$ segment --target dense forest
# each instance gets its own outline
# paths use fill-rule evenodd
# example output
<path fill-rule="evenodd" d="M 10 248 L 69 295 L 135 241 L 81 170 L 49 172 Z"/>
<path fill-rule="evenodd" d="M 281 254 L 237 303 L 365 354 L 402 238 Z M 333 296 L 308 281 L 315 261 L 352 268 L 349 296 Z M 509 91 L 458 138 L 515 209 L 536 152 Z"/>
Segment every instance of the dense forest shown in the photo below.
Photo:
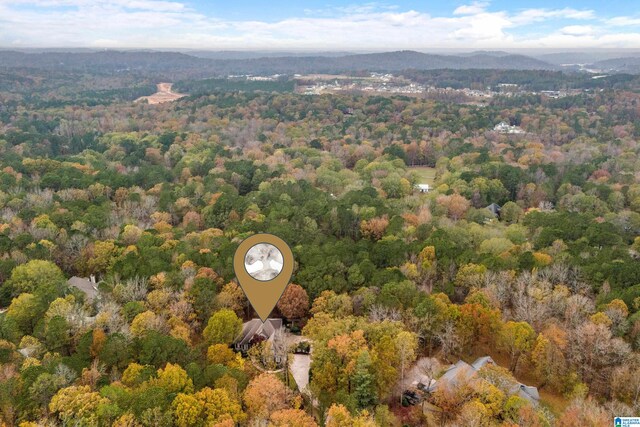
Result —
<path fill-rule="evenodd" d="M 249 80 L 245 78 L 221 78 L 178 81 L 173 88 L 179 92 L 184 92 L 196 97 L 217 92 L 228 92 L 232 91 L 243 92 L 293 92 L 295 88 L 295 81 L 287 76 L 283 76 L 272 80 L 261 81 Z"/>
<path fill-rule="evenodd" d="M 254 88 L 248 82 L 186 81 L 176 86 L 191 96 L 154 106 L 131 101 L 154 91 L 154 79 L 131 72 L 120 75 L 14 68 L 0 75 L 0 417 L 6 426 L 333 426 L 609 426 L 614 416 L 640 414 L 640 97 L 630 76 L 617 79 L 626 85 L 559 100 L 531 96 L 495 98 L 484 107 L 404 97 L 278 93 L 287 81 Z M 234 279 L 233 253 L 243 239 L 258 232 L 274 233 L 289 243 L 296 261 L 292 282 L 271 316 L 285 320 L 286 332 L 240 353 L 233 346 L 245 323 L 256 316 Z M 452 362 L 469 361 L 488 355 L 497 363 L 480 369 L 476 378 L 427 393 L 412 391 L 411 374 L 438 380 Z M 286 361 L 296 353 L 311 351 L 310 386 L 300 391 Z M 538 387 L 539 403 L 513 393 L 514 383 Z M 413 73 L 423 78 L 468 79 L 451 71 Z M 517 135 L 494 133 L 493 127 L 504 120 L 525 132 Z M 96 292 L 88 292 L 67 279 L 96 277 Z M 425 170 L 436 175 L 427 194 L 416 191 L 415 185 L 425 183 Z M 543 78 L 566 84 L 567 76 L 550 72 L 536 72 Z M 498 84 L 503 78 L 500 71 L 475 73 Z"/>
<path fill-rule="evenodd" d="M 616 74 L 602 78 L 596 78 L 591 74 L 586 73 L 566 72 L 542 70 L 502 70 L 488 69 L 460 70 L 455 69 L 421 70 L 414 69 L 402 71 L 404 76 L 414 81 L 442 88 L 450 87 L 455 88 L 473 88 L 482 89 L 490 87 L 496 90 L 500 90 L 500 84 L 513 84 L 530 91 L 578 89 L 633 89 L 640 86 L 640 76 L 630 74 Z"/>
<path fill-rule="evenodd" d="M 187 53 L 171 52 L 139 51 L 59 52 L 24 52 L 0 50 L 0 64 L 5 67 L 16 68 L 43 69 L 49 71 L 66 71 L 119 74 L 128 73 L 139 73 L 172 79 L 191 77 L 204 78 L 212 76 L 223 76 L 231 74 L 278 74 L 313 73 L 336 73 L 362 71 L 397 71 L 407 69 L 420 69 L 429 70 L 449 68 L 454 69 L 493 69 L 556 70 L 558 66 L 528 56 L 503 53 L 498 55 L 479 52 L 472 55 L 447 55 L 427 54 L 414 51 L 402 51 L 360 54 L 301 56 L 271 56 L 236 59 L 211 58 L 206 55 L 195 56 Z"/>

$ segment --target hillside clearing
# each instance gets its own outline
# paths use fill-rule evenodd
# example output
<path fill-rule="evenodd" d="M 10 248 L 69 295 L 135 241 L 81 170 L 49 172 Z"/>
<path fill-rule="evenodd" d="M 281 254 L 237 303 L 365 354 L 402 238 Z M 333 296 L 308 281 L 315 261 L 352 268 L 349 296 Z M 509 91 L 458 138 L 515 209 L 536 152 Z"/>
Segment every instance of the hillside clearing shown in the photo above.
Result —
<path fill-rule="evenodd" d="M 154 105 L 167 102 L 171 102 L 181 98 L 187 96 L 186 94 L 176 93 L 172 91 L 173 84 L 167 82 L 157 83 L 157 92 L 149 96 L 144 96 L 139 98 L 134 102 L 139 102 L 147 99 L 148 104 Z"/>

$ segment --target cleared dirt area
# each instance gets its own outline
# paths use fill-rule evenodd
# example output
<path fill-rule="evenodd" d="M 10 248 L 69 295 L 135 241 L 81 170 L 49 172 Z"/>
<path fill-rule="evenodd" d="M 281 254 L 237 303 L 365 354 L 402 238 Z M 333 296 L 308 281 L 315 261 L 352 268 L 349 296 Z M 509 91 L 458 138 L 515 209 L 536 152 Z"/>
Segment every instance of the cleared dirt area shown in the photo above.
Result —
<path fill-rule="evenodd" d="M 157 84 L 157 92 L 151 95 L 138 98 L 136 102 L 147 100 L 148 104 L 157 104 L 174 101 L 188 95 L 172 92 L 172 83 L 163 82 Z"/>

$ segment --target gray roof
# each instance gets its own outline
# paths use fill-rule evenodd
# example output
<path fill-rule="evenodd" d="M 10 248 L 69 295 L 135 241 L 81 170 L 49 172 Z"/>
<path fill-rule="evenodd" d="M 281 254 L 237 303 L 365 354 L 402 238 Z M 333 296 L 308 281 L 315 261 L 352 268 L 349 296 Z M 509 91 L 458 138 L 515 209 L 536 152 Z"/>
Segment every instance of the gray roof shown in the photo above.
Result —
<path fill-rule="evenodd" d="M 475 377 L 478 371 L 489 364 L 496 364 L 490 356 L 486 356 L 476 359 L 471 365 L 460 359 L 456 364 L 450 366 L 440 378 L 429 386 L 428 391 L 432 392 L 439 387 L 448 387 L 457 386 L 459 382 L 463 382 L 468 381 Z M 539 398 L 539 394 L 537 388 L 532 386 L 527 386 L 520 383 L 516 383 L 511 391 L 512 394 L 516 394 L 534 404 L 538 402 Z"/>
<path fill-rule="evenodd" d="M 242 331 L 236 339 L 235 344 L 240 345 L 248 344 L 256 335 L 262 336 L 265 340 L 269 340 L 277 330 L 282 327 L 282 319 L 270 318 L 263 323 L 261 320 L 256 318 L 244 323 Z"/>
<path fill-rule="evenodd" d="M 473 362 L 472 366 L 475 371 L 478 371 L 488 364 L 496 364 L 490 356 L 485 356 L 477 359 Z"/>
<path fill-rule="evenodd" d="M 26 358 L 31 356 L 35 351 L 36 349 L 33 347 L 26 347 L 17 350 L 20 354 Z"/>
<path fill-rule="evenodd" d="M 500 206 L 495 203 L 493 203 L 488 206 L 485 208 L 492 212 L 496 216 L 500 214 L 501 208 Z"/>
<path fill-rule="evenodd" d="M 442 376 L 433 384 L 429 388 L 429 392 L 439 387 L 445 387 L 456 386 L 460 381 L 464 382 L 469 380 L 476 374 L 477 370 L 471 365 L 460 359 L 456 364 L 450 366 Z"/>
<path fill-rule="evenodd" d="M 532 386 L 527 386 L 523 384 L 517 384 L 518 389 L 514 391 L 521 397 L 535 404 L 540 398 L 539 393 L 537 388 Z"/>
<path fill-rule="evenodd" d="M 87 278 L 85 278 L 74 276 L 67 281 L 68 285 L 76 288 L 83 292 L 88 297 L 86 298 L 90 301 L 96 298 L 97 294 L 97 289 L 93 283 Z"/>

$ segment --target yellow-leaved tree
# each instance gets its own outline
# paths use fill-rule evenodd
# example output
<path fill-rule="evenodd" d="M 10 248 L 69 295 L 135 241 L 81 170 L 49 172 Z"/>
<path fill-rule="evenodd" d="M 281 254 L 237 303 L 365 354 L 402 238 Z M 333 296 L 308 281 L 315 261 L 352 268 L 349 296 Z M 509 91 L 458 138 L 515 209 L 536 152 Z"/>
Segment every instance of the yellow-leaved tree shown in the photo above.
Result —
<path fill-rule="evenodd" d="M 230 420 L 236 423 L 244 421 L 246 416 L 242 410 L 240 403 L 230 397 L 226 390 L 222 389 L 213 389 L 206 387 L 194 394 L 179 393 L 174 400 L 172 405 L 175 415 L 175 419 L 177 427 L 189 427 L 197 425 L 213 425 Z"/>

